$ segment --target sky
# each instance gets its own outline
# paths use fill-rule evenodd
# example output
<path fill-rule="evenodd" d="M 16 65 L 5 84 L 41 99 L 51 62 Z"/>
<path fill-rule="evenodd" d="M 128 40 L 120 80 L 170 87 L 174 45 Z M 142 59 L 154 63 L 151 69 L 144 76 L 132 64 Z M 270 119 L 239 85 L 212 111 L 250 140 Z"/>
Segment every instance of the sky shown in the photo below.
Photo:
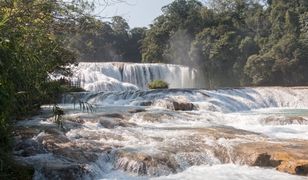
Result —
<path fill-rule="evenodd" d="M 153 20 L 157 17 L 162 14 L 161 8 L 166 5 L 170 4 L 173 0 L 125 0 L 125 2 L 119 3 L 114 3 L 107 6 L 107 7 L 103 6 L 99 6 L 94 14 L 104 17 L 121 16 L 125 18 L 131 28 L 138 27 L 143 27 L 153 23 Z"/>

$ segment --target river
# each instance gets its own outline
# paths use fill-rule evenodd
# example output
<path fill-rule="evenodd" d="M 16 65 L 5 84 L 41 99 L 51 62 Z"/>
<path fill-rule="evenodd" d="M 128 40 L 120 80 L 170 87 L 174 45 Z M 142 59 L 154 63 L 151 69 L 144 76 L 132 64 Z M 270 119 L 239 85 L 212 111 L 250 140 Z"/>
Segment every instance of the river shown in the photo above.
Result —
<path fill-rule="evenodd" d="M 57 127 L 50 115 L 51 109 L 49 105 L 43 106 L 41 114 L 32 118 L 18 122 L 16 126 L 14 155 L 18 161 L 35 168 L 35 179 L 219 179 L 306 179 L 308 163 L 308 87 L 262 87 L 230 88 L 211 90 L 205 90 L 197 83 L 195 70 L 187 67 L 172 65 L 159 65 L 99 63 L 84 63 L 75 69 L 75 73 L 72 80 L 80 83 L 89 92 L 79 93 L 72 93 L 64 95 L 61 101 L 61 106 L 65 111 L 63 118 L 63 129 Z M 152 90 L 147 90 L 145 84 L 156 78 L 163 79 L 171 85 L 172 89 Z M 128 74 L 133 68 L 135 73 Z"/>

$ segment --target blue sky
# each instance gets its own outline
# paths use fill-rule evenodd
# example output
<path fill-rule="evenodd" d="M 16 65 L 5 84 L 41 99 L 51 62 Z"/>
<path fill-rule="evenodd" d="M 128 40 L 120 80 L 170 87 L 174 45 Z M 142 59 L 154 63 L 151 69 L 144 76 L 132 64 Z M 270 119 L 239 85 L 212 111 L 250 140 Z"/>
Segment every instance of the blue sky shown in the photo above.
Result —
<path fill-rule="evenodd" d="M 125 2 L 121 3 L 115 3 L 110 5 L 105 8 L 101 6 L 97 8 L 96 13 L 97 14 L 103 17 L 110 17 L 118 15 L 124 17 L 127 21 L 131 28 L 136 27 L 140 27 L 147 26 L 152 23 L 155 18 L 162 14 L 161 9 L 164 6 L 169 4 L 174 0 L 125 0 Z"/>

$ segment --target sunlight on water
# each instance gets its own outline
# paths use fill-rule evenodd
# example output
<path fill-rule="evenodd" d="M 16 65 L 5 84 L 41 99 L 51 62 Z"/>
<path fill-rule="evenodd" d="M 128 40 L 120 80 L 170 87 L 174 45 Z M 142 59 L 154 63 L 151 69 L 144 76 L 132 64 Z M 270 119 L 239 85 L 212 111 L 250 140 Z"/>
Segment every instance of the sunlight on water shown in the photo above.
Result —
<path fill-rule="evenodd" d="M 35 117 L 31 120 L 17 122 L 18 127 L 35 128 L 40 127 L 41 131 L 29 140 L 29 143 L 40 143 L 47 144 L 48 155 L 36 155 L 23 158 L 28 163 L 33 164 L 37 167 L 44 166 L 50 161 L 56 164 L 85 163 L 85 168 L 88 172 L 83 179 L 120 179 L 215 179 L 219 180 L 230 179 L 287 179 L 303 179 L 304 177 L 294 176 L 277 171 L 273 168 L 269 169 L 249 166 L 256 160 L 249 156 L 257 151 L 253 144 L 259 143 L 265 150 L 270 152 L 275 151 L 271 147 L 278 143 L 277 148 L 286 148 L 305 157 L 305 145 L 308 138 L 308 89 L 302 88 L 290 88 L 273 87 L 269 88 L 250 88 L 215 90 L 185 89 L 154 90 L 150 91 L 139 90 L 135 91 L 105 92 L 88 92 L 76 94 L 82 101 L 92 103 L 95 108 L 95 112 L 82 112 L 79 108 L 78 102 L 74 107 L 72 95 L 64 95 L 61 107 L 65 109 L 64 122 L 64 132 L 61 132 L 53 122 L 53 118 Z M 36 168 L 37 180 L 44 176 L 44 169 Z M 47 112 L 51 110 L 53 106 L 44 106 L 42 111 Z M 54 142 L 52 137 L 58 137 L 59 141 Z M 39 151 L 46 154 L 46 149 Z M 174 110 L 177 108 L 183 108 L 183 110 Z M 89 157 L 95 160 L 87 161 Z M 99 156 L 96 160 L 95 155 Z"/>

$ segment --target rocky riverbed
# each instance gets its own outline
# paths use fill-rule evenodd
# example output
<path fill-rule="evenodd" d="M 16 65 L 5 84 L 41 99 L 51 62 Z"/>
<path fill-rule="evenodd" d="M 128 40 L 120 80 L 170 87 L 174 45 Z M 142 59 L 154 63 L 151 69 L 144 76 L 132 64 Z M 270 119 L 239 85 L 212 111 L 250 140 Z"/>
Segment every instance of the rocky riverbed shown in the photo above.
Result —
<path fill-rule="evenodd" d="M 147 92 L 133 98 L 128 95 L 124 98 L 118 97 L 117 104 L 108 105 L 110 97 L 87 96 L 87 101 L 96 104 L 96 112 L 91 113 L 75 110 L 70 106 L 63 106 L 66 113 L 63 117 L 63 127 L 58 127 L 54 122 L 49 106 L 44 107 L 41 114 L 33 118 L 17 122 L 14 134 L 15 141 L 14 152 L 16 160 L 22 164 L 36 169 L 34 179 L 131 179 L 166 178 L 190 178 L 184 175 L 186 172 L 198 170 L 202 175 L 201 167 L 206 167 L 204 172 L 210 170 L 215 171 L 215 167 L 221 167 L 220 171 L 224 170 L 224 165 L 233 170 L 235 165 L 239 169 L 244 169 L 248 166 L 261 168 L 272 175 L 268 179 L 275 176 L 291 179 L 305 179 L 308 174 L 308 109 L 304 109 L 307 102 L 298 102 L 297 106 L 293 106 L 296 100 L 292 99 L 287 101 L 286 96 L 301 98 L 302 93 L 306 93 L 306 89 L 276 89 L 249 89 L 245 95 L 244 90 L 206 91 L 177 91 L 171 90 L 163 93 L 155 91 Z M 274 90 L 282 95 L 272 96 L 268 98 L 273 107 L 255 108 L 262 102 L 252 95 L 258 93 L 261 97 Z M 241 173 L 231 173 L 231 176 L 225 175 L 225 179 L 230 178 L 236 179 Z M 220 178 L 213 171 L 211 178 Z M 263 177 L 262 173 L 258 171 L 259 177 Z M 258 177 L 258 175 L 251 173 L 251 176 Z M 244 109 L 251 106 L 250 110 Z M 244 111 L 238 111 L 241 107 Z M 252 104 L 253 100 L 258 102 Z"/>

